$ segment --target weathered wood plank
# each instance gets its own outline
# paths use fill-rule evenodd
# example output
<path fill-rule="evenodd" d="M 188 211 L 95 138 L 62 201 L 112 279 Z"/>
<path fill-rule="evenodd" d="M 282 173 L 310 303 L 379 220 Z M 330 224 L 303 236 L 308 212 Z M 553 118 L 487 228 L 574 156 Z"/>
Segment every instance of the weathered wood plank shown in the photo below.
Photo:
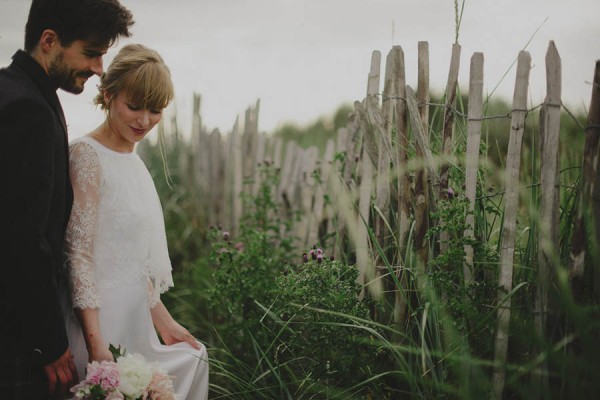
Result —
<path fill-rule="evenodd" d="M 474 217 L 473 213 L 475 209 L 477 179 L 479 164 L 479 153 L 481 137 L 483 94 L 483 74 L 484 58 L 483 53 L 475 52 L 471 58 L 469 91 L 467 139 L 465 182 L 465 195 L 468 202 L 468 212 L 466 218 L 466 229 L 464 233 L 464 237 L 470 239 L 474 239 Z M 463 279 L 466 286 L 470 285 L 473 281 L 473 247 L 470 245 L 464 245 L 465 259 L 463 270 Z"/>
<path fill-rule="evenodd" d="M 315 244 L 307 241 L 308 240 L 313 200 L 315 193 L 315 184 L 313 176 L 316 166 L 318 155 L 318 149 L 315 145 L 305 149 L 300 149 L 301 153 L 298 174 L 294 181 L 295 183 L 292 190 L 298 200 L 298 204 L 297 209 L 302 213 L 300 219 L 295 225 L 295 236 L 300 239 L 300 249 L 308 249 Z"/>
<path fill-rule="evenodd" d="M 593 241 L 597 246 L 600 241 L 600 149 L 596 147 L 594 171 L 590 175 L 590 179 L 593 183 L 591 196 L 594 228 L 593 232 L 594 234 Z M 587 130 L 590 134 L 595 135 L 596 139 L 600 138 L 600 69 L 599 62 L 597 62 L 595 75 L 593 83 L 593 88 L 588 119 L 589 123 Z M 592 284 L 593 295 L 596 302 L 600 302 L 600 267 L 596 263 L 593 272 L 594 280 Z"/>
<path fill-rule="evenodd" d="M 396 149 L 394 162 L 397 179 L 397 253 L 396 258 L 399 266 L 396 270 L 396 276 L 401 285 L 394 290 L 394 309 L 393 320 L 398 329 L 405 319 L 408 305 L 406 293 L 408 278 L 402 268 L 405 263 L 405 251 L 411 222 L 410 217 L 412 204 L 411 187 L 407 165 L 408 159 L 408 149 L 409 143 L 407 126 L 406 85 L 404 52 L 400 46 L 394 46 L 394 51 L 397 58 L 397 64 L 393 72 L 394 85 L 397 98 L 394 104 L 393 122 L 396 132 L 395 141 Z"/>
<path fill-rule="evenodd" d="M 511 298 L 507 295 L 512 289 L 513 268 L 516 225 L 519 191 L 519 176 L 522 142 L 525 125 L 527 98 L 531 60 L 530 53 L 521 50 L 518 57 L 516 78 L 511 121 L 511 126 L 506 165 L 505 190 L 504 220 L 501 246 L 498 300 L 498 323 L 495 341 L 495 362 L 497 366 L 494 370 L 493 377 L 493 384 L 494 390 L 492 394 L 495 399 L 502 399 L 505 381 L 505 368 L 507 356 L 509 333 L 509 327 L 511 311 Z"/>
<path fill-rule="evenodd" d="M 241 196 L 243 188 L 242 144 L 239 129 L 239 122 L 237 117 L 230 135 L 231 146 L 230 148 L 228 160 L 228 166 L 231 166 L 232 181 L 233 183 L 231 197 L 231 233 L 236 236 L 239 232 L 239 225 L 242 214 L 242 201 Z"/>
<path fill-rule="evenodd" d="M 258 173 L 259 169 L 258 168 L 259 165 L 263 165 L 265 157 L 265 152 L 266 140 L 264 134 L 256 133 L 255 138 L 255 145 L 253 159 L 255 163 L 254 168 L 255 168 L 253 176 L 252 196 L 256 196 L 260 187 L 262 183 L 262 177 L 260 173 Z"/>
<path fill-rule="evenodd" d="M 208 154 L 209 158 L 209 170 L 207 174 L 209 181 L 209 189 L 206 193 L 206 197 L 210 198 L 210 205 L 207 211 L 208 215 L 209 224 L 214 225 L 224 222 L 223 215 L 223 204 L 222 200 L 224 187 L 223 183 L 224 177 L 224 170 L 223 172 L 224 162 L 223 145 L 220 133 L 218 129 L 214 129 L 208 138 L 209 148 Z"/>
<path fill-rule="evenodd" d="M 375 276 L 375 267 L 370 248 L 370 241 L 368 230 L 370 223 L 370 218 L 371 198 L 373 187 L 373 178 L 374 166 L 367 147 L 364 143 L 373 138 L 367 137 L 370 132 L 363 131 L 364 138 L 360 164 L 360 179 L 357 228 L 357 234 L 355 243 L 357 266 L 360 273 L 358 281 L 366 286 Z M 378 94 L 380 85 L 380 73 L 381 55 L 379 51 L 373 51 L 371 59 L 371 66 L 368 79 L 366 103 L 378 104 L 376 95 Z M 377 291 L 374 287 L 373 294 L 377 296 Z M 371 292 L 371 286 L 368 291 Z"/>
<path fill-rule="evenodd" d="M 411 185 L 409 179 L 409 174 L 407 165 L 408 161 L 408 154 L 409 140 L 407 126 L 407 110 L 406 87 L 405 69 L 404 52 L 400 46 L 393 46 L 396 50 L 398 58 L 398 66 L 395 71 L 394 77 L 397 95 L 398 99 L 395 103 L 395 116 L 394 121 L 396 132 L 396 156 L 395 163 L 398 180 L 397 196 L 398 222 L 397 244 L 398 250 L 397 258 L 401 263 L 404 259 L 406 244 L 411 222 L 410 218 L 412 199 Z"/>
<path fill-rule="evenodd" d="M 396 96 L 395 82 L 393 77 L 399 61 L 397 51 L 392 48 L 389 52 L 386 58 L 386 67 L 384 83 L 384 88 L 382 100 L 381 121 L 381 126 L 376 126 L 378 155 L 376 162 L 377 166 L 375 197 L 375 205 L 379 209 L 379 213 L 374 213 L 374 231 L 380 247 L 383 249 L 387 248 L 387 238 L 391 236 L 388 229 L 390 213 L 391 169 L 392 137 L 394 105 L 395 100 L 391 98 Z M 376 265 L 380 264 L 378 255 L 376 258 Z"/>
<path fill-rule="evenodd" d="M 585 282 L 577 282 L 584 280 L 584 271 L 586 254 L 591 249 L 587 249 L 587 232 L 592 229 L 586 229 L 592 221 L 596 221 L 596 239 L 591 243 L 600 243 L 599 211 L 593 216 L 594 206 L 598 206 L 600 198 L 596 192 L 600 186 L 600 182 L 595 180 L 599 178 L 597 160 L 600 160 L 600 59 L 595 65 L 591 98 L 588 115 L 588 127 L 585 133 L 583 168 L 583 175 L 581 187 L 581 194 L 579 202 L 570 253 L 569 276 L 573 282 L 575 295 L 578 299 Z M 594 272 L 595 277 L 600 275 Z"/>
<path fill-rule="evenodd" d="M 445 93 L 445 104 L 442 135 L 442 158 L 444 161 L 440 168 L 440 177 L 438 198 L 448 200 L 449 170 L 454 128 L 454 110 L 458 84 L 458 77 L 460 62 L 461 47 L 458 43 L 454 43 L 452 47 L 452 51 L 447 83 Z M 440 253 L 442 254 L 446 252 L 448 248 L 449 234 L 444 230 L 440 232 Z M 440 226 L 444 226 L 444 220 L 439 221 Z"/>
<path fill-rule="evenodd" d="M 546 82 L 547 92 L 540 116 L 541 134 L 540 201 L 538 239 L 538 277 L 534 319 L 538 337 L 546 337 L 549 289 L 557 264 L 559 236 L 559 189 L 558 180 L 560 116 L 561 106 L 561 60 L 555 45 L 551 40 L 546 55 Z M 542 372 L 538 378 L 541 385 L 541 393 L 549 393 L 548 363 L 543 362 L 540 368 Z"/>
<path fill-rule="evenodd" d="M 319 177 L 318 181 L 314 182 L 315 186 L 314 202 L 312 210 L 309 215 L 309 222 L 307 243 L 310 247 L 311 244 L 318 244 L 322 247 L 323 243 L 319 239 L 319 230 L 325 214 L 325 205 L 326 188 L 324 183 L 328 181 L 331 171 L 335 146 L 334 142 L 331 138 L 327 143 L 325 153 L 322 159 L 317 161 L 316 169 Z"/>

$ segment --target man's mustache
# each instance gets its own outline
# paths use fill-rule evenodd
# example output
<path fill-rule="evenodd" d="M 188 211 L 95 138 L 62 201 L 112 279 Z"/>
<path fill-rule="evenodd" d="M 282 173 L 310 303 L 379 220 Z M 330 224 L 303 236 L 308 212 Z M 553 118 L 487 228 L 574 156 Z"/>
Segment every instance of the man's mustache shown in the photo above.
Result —
<path fill-rule="evenodd" d="M 95 74 L 91 71 L 86 71 L 88 72 L 81 72 L 76 75 L 78 76 L 88 78 L 92 77 Z"/>

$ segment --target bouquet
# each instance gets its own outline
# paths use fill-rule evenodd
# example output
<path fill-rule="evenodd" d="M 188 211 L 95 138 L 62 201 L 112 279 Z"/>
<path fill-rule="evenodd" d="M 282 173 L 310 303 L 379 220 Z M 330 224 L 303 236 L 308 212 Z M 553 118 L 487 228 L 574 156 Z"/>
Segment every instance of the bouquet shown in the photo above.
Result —
<path fill-rule="evenodd" d="M 71 388 L 73 395 L 72 400 L 176 400 L 171 377 L 156 363 L 149 363 L 139 354 L 128 354 L 119 347 L 109 346 L 115 361 L 90 362 L 87 367 L 86 377 L 83 381 Z"/>

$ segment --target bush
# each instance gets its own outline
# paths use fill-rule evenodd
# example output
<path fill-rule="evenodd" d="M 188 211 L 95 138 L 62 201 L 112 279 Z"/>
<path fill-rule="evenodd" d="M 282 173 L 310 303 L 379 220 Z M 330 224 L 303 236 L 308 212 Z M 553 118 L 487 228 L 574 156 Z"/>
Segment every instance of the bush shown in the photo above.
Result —
<path fill-rule="evenodd" d="M 287 264 L 285 273 L 277 278 L 272 295 L 275 300 L 271 310 L 275 320 L 285 327 L 280 334 L 275 354 L 275 363 L 279 365 L 289 363 L 293 369 L 311 373 L 314 379 L 324 385 L 340 388 L 348 387 L 371 376 L 373 363 L 378 354 L 374 345 L 374 329 L 369 324 L 369 301 L 358 299 L 362 287 L 356 281 L 359 273 L 356 267 L 325 258 L 321 250 L 316 248 L 303 255 L 305 262 L 296 266 Z"/>

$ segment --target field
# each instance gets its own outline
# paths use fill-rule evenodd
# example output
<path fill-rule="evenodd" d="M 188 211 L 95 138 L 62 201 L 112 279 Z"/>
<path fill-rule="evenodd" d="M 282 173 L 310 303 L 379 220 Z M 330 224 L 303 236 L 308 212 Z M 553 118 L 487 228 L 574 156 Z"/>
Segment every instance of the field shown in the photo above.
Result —
<path fill-rule="evenodd" d="M 560 95 L 560 56 L 551 41 L 546 59 L 547 95 L 542 104 L 529 104 L 527 92 L 532 57 L 524 50 L 518 55 L 514 78 L 516 92 L 511 104 L 482 96 L 483 55 L 471 55 L 469 93 L 459 92 L 460 45 L 454 44 L 446 90 L 441 96 L 429 93 L 428 44 L 420 41 L 417 90 L 406 85 L 403 50 L 397 46 L 390 50 L 383 69 L 379 52 L 373 53 L 365 98 L 306 128 L 286 126 L 268 135 L 258 131 L 259 103 L 253 105 L 227 135 L 203 128 L 197 104 L 191 140 L 163 124 L 158 144 L 145 143 L 139 150 L 150 168 L 162 199 L 177 286 L 164 299 L 176 318 L 208 345 L 211 362 L 211 399 L 466 399 L 599 398 L 600 392 L 598 301 L 600 297 L 598 241 L 600 226 L 598 162 L 600 130 L 600 62 L 596 66 L 589 115 L 577 117 L 562 105 Z"/>

